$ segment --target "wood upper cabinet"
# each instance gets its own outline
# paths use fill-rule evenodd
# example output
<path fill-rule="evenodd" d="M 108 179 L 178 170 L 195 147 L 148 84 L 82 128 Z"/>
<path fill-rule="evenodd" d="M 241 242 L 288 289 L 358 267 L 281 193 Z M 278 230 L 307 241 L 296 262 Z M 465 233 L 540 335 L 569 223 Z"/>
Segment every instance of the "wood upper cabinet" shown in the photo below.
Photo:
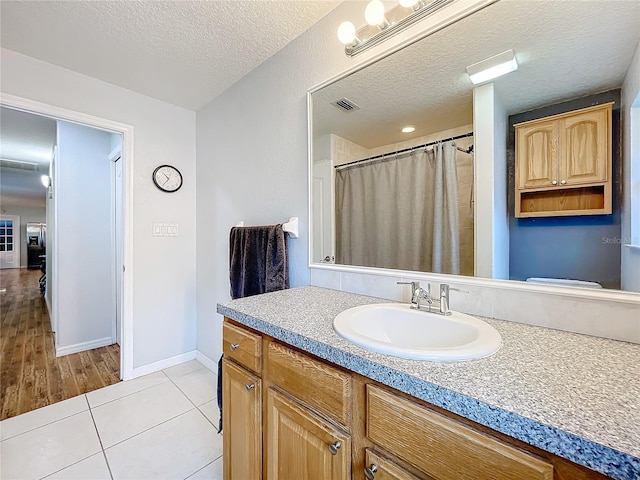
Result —
<path fill-rule="evenodd" d="M 289 480 L 293 479 L 316 480 L 347 480 L 351 478 L 351 443 L 349 435 L 337 429 L 294 401 L 270 387 L 267 397 L 267 470 L 267 480 Z"/>
<path fill-rule="evenodd" d="M 611 104 L 606 108 L 599 108 L 559 119 L 560 147 L 559 178 L 560 184 L 564 181 L 566 185 L 587 184 L 607 181 L 610 161 L 610 142 Z"/>
<path fill-rule="evenodd" d="M 557 179 L 558 171 L 558 157 L 557 153 L 558 143 L 558 126 L 556 121 L 540 122 L 520 128 L 516 128 L 517 136 L 517 185 L 520 190 L 541 187 L 548 187 Z"/>
<path fill-rule="evenodd" d="M 223 467 L 225 480 L 258 480 L 262 478 L 262 401 L 261 380 L 257 377 L 243 368 L 224 358 L 223 363 L 223 452 L 224 458 Z"/>
<path fill-rule="evenodd" d="M 612 148 L 612 102 L 592 107 L 521 123 L 515 126 L 515 175 L 516 217 L 535 217 L 604 214 L 612 213 L 611 194 Z"/>

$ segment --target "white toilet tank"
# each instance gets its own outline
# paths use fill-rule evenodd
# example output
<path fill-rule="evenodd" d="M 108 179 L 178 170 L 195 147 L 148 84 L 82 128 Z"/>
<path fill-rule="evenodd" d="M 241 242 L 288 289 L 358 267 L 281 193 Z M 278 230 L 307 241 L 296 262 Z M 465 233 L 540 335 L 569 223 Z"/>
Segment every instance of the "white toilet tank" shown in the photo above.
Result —
<path fill-rule="evenodd" d="M 602 287 L 599 283 L 595 282 L 570 279 L 549 278 L 545 277 L 531 277 L 526 279 L 527 282 L 532 282 L 551 285 L 580 287 L 589 288 L 601 289 Z"/>

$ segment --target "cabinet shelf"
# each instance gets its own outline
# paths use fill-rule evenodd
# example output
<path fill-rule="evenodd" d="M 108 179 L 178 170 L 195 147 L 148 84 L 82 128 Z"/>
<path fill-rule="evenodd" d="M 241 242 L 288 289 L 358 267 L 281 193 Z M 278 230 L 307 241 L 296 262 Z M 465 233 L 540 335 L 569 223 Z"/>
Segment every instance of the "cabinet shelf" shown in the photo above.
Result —
<path fill-rule="evenodd" d="M 520 218 L 532 217 L 563 216 L 585 215 L 607 214 L 611 213 L 611 208 L 607 206 L 607 186 L 603 185 L 569 188 L 564 189 L 521 192 L 520 201 Z"/>

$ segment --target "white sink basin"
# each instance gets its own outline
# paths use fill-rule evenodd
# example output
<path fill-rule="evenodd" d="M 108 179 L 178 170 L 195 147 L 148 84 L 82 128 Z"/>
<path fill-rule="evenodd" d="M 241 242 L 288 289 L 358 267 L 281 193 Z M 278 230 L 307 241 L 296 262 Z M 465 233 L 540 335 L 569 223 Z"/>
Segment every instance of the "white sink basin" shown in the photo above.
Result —
<path fill-rule="evenodd" d="M 388 303 L 364 305 L 346 310 L 337 315 L 333 322 L 335 331 L 348 340 L 360 346 L 373 351 L 410 359 L 440 361 L 455 361 L 482 358 L 495 353 L 501 346 L 501 336 L 497 330 L 482 320 L 466 314 L 455 312 L 448 316 L 411 309 L 407 304 Z"/>

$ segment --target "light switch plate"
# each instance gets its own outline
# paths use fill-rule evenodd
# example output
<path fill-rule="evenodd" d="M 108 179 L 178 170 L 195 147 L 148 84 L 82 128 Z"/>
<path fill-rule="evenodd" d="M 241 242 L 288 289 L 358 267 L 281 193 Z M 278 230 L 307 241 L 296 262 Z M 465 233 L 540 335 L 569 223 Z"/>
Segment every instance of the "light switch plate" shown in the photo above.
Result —
<path fill-rule="evenodd" d="M 178 237 L 178 223 L 159 223 L 153 222 L 153 236 L 170 237 Z"/>

